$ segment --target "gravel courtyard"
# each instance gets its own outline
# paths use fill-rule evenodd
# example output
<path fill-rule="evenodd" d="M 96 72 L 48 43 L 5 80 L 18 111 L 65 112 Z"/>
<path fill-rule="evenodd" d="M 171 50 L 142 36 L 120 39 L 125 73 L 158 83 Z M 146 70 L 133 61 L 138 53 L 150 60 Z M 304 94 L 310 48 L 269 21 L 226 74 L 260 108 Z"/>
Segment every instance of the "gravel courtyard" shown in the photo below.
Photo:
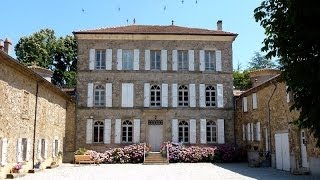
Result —
<path fill-rule="evenodd" d="M 195 163 L 194 164 L 188 163 L 176 163 L 178 164 L 160 165 L 125 164 L 103 164 L 98 166 L 96 165 L 85 165 L 75 166 L 71 164 L 63 164 L 59 167 L 54 169 L 49 169 L 33 174 L 29 174 L 21 178 L 24 180 L 62 180 L 66 179 L 71 180 L 122 180 L 128 179 L 133 180 L 197 180 L 230 179 L 234 180 L 247 179 L 302 179 L 317 179 L 316 177 L 306 176 L 296 176 L 284 171 L 280 171 L 270 168 L 250 168 L 245 164 L 223 164 Z"/>

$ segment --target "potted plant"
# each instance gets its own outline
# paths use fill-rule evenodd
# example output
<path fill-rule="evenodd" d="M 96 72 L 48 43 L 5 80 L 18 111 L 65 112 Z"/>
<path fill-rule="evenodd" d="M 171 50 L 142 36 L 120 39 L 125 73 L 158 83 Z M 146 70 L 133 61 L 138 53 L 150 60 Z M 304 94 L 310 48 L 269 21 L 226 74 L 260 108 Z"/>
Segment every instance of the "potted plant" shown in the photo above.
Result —
<path fill-rule="evenodd" d="M 75 163 L 79 163 L 79 160 L 82 159 L 88 159 L 87 156 L 92 157 L 86 152 L 89 151 L 85 148 L 79 148 L 79 149 L 75 151 L 74 156 L 74 161 Z"/>
<path fill-rule="evenodd" d="M 14 165 L 12 169 L 11 168 L 12 173 L 19 173 L 22 168 L 22 164 L 20 163 L 16 163 L 18 164 Z"/>

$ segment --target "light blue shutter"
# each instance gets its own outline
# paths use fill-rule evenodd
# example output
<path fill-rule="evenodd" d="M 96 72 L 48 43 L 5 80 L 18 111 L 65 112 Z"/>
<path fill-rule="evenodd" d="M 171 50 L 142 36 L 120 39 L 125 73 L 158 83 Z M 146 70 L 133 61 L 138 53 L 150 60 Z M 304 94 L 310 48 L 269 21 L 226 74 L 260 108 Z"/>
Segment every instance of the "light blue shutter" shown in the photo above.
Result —
<path fill-rule="evenodd" d="M 252 105 L 253 109 L 257 109 L 257 97 L 256 93 L 253 93 L 252 96 Z"/>
<path fill-rule="evenodd" d="M 7 152 L 8 142 L 7 138 L 2 138 L 2 143 L 0 148 L 2 149 L 1 154 L 1 162 L 0 162 L 2 166 L 6 165 L 7 163 Z"/>
<path fill-rule="evenodd" d="M 173 71 L 177 71 L 178 67 L 178 55 L 177 50 L 173 50 L 172 53 L 172 69 Z"/>
<path fill-rule="evenodd" d="M 122 83 L 122 93 L 121 97 L 122 101 L 122 107 L 128 107 L 128 88 L 127 83 Z"/>
<path fill-rule="evenodd" d="M 23 161 L 22 158 L 22 138 L 18 138 L 17 143 L 17 162 L 22 162 Z"/>
<path fill-rule="evenodd" d="M 144 83 L 144 107 L 149 107 L 150 105 L 150 83 Z"/>
<path fill-rule="evenodd" d="M 161 50 L 161 70 L 166 71 L 167 69 L 167 50 Z"/>
<path fill-rule="evenodd" d="M 95 58 L 95 49 L 90 49 L 89 52 L 89 70 L 94 70 Z"/>
<path fill-rule="evenodd" d="M 222 65 L 221 56 L 221 52 L 222 51 L 218 50 L 214 53 L 216 53 L 216 71 L 222 71 Z"/>
<path fill-rule="evenodd" d="M 218 134 L 218 144 L 224 144 L 225 142 L 225 138 L 224 131 L 225 133 L 224 128 L 224 119 L 218 119 L 217 121 L 218 131 L 217 136 Z"/>
<path fill-rule="evenodd" d="M 29 139 L 27 139 L 26 153 L 26 161 L 29 161 L 30 160 L 30 156 L 31 150 L 30 152 L 31 146 L 31 140 Z"/>
<path fill-rule="evenodd" d="M 112 49 L 106 49 L 106 70 L 112 70 Z"/>
<path fill-rule="evenodd" d="M 121 139 L 121 119 L 116 119 L 115 126 L 115 142 L 113 143 L 119 144 Z"/>
<path fill-rule="evenodd" d="M 242 102 L 243 100 L 243 112 L 247 112 L 247 97 L 243 97 Z"/>
<path fill-rule="evenodd" d="M 140 143 L 140 119 L 134 119 L 134 131 L 133 142 L 136 143 Z"/>
<path fill-rule="evenodd" d="M 196 133 L 197 135 L 196 130 L 196 119 L 190 119 L 190 144 L 195 144 L 196 142 Z"/>
<path fill-rule="evenodd" d="M 172 107 L 177 107 L 178 103 L 178 85 L 176 84 L 172 84 Z"/>
<path fill-rule="evenodd" d="M 117 52 L 117 70 L 122 70 L 122 49 L 118 49 Z"/>
<path fill-rule="evenodd" d="M 177 143 L 178 143 L 178 120 L 176 119 L 172 119 L 172 142 Z"/>
<path fill-rule="evenodd" d="M 161 87 L 162 92 L 161 103 L 162 107 L 168 107 L 168 84 L 162 84 L 162 89 Z"/>
<path fill-rule="evenodd" d="M 189 93 L 190 103 L 190 107 L 196 107 L 196 91 L 195 84 L 189 84 Z"/>
<path fill-rule="evenodd" d="M 110 144 L 111 142 L 111 119 L 105 119 L 104 126 L 104 144 Z"/>
<path fill-rule="evenodd" d="M 205 71 L 205 51 L 204 50 L 200 50 L 199 52 L 200 66 L 199 64 L 200 68 L 199 66 L 200 71 Z"/>
<path fill-rule="evenodd" d="M 93 88 L 93 83 L 88 83 L 87 96 L 87 107 L 93 107 L 93 94 L 94 88 L 93 90 L 94 86 Z"/>
<path fill-rule="evenodd" d="M 150 70 L 150 50 L 145 50 L 145 70 Z"/>
<path fill-rule="evenodd" d="M 112 107 L 112 83 L 106 83 L 106 104 L 105 102 L 106 106 L 107 107 Z"/>
<path fill-rule="evenodd" d="M 134 49 L 134 65 L 133 69 L 135 70 L 139 70 L 139 55 L 140 57 L 139 53 L 139 49 Z"/>
<path fill-rule="evenodd" d="M 223 92 L 223 84 L 217 84 L 217 106 L 218 108 L 222 108 L 224 107 Z"/>
<path fill-rule="evenodd" d="M 86 142 L 87 144 L 91 144 L 92 143 L 93 133 L 93 119 L 87 119 L 86 130 Z"/>
<path fill-rule="evenodd" d="M 194 71 L 194 50 L 188 50 L 189 60 L 189 71 Z"/>
<path fill-rule="evenodd" d="M 205 90 L 205 84 L 200 84 L 199 87 L 199 103 L 200 107 L 206 107 L 206 103 Z"/>
<path fill-rule="evenodd" d="M 200 137 L 201 135 L 200 140 L 202 144 L 206 144 L 206 119 L 200 119 Z"/>

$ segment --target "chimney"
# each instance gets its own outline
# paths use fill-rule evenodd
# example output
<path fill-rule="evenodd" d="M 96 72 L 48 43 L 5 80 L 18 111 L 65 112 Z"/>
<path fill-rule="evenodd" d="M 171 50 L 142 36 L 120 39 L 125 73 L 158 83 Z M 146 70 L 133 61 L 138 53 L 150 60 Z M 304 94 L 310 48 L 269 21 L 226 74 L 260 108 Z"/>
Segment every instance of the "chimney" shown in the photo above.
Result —
<path fill-rule="evenodd" d="M 0 41 L 0 50 L 4 51 L 4 42 L 1 38 Z"/>
<path fill-rule="evenodd" d="M 8 55 L 10 53 L 11 47 L 12 44 L 8 38 L 6 38 L 4 42 L 4 50 Z"/>
<path fill-rule="evenodd" d="M 218 20 L 217 23 L 217 30 L 222 31 L 222 20 Z"/>

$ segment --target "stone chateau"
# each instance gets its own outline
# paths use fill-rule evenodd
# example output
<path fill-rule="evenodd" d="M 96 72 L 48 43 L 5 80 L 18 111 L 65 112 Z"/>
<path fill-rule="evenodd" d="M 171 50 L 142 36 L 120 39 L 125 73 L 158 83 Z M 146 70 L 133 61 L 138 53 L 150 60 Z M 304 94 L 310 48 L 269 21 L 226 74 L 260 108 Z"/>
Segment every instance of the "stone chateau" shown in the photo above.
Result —
<path fill-rule="evenodd" d="M 150 143 L 153 151 L 159 151 L 161 145 L 166 141 L 181 142 L 188 144 L 215 144 L 234 143 L 233 91 L 232 70 L 232 43 L 238 34 L 222 31 L 222 21 L 217 21 L 217 30 L 201 29 L 171 25 L 167 26 L 145 25 L 133 25 L 78 31 L 73 32 L 78 42 L 78 54 L 77 97 L 76 148 L 83 147 L 95 150 L 102 151 L 110 147 L 127 145 L 132 143 L 145 142 Z"/>

